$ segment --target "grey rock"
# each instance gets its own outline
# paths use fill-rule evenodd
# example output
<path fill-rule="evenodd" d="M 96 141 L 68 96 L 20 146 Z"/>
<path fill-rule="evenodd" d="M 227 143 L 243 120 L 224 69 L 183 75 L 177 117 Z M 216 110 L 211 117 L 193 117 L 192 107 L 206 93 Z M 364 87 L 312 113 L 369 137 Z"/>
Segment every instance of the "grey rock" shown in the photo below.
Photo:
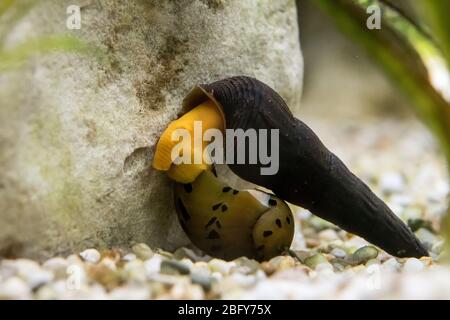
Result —
<path fill-rule="evenodd" d="M 199 261 L 200 259 L 195 253 L 193 250 L 183 247 L 179 248 L 174 252 L 174 258 L 180 260 L 184 258 L 187 258 L 193 261 Z"/>
<path fill-rule="evenodd" d="M 191 275 L 191 280 L 193 284 L 197 284 L 203 287 L 203 289 L 208 291 L 211 290 L 213 279 L 212 277 L 203 273 L 199 272 L 192 272 Z"/>
<path fill-rule="evenodd" d="M 190 269 L 188 265 L 182 262 L 173 260 L 165 260 L 161 262 L 161 273 L 164 274 L 180 274 L 185 275 L 190 273 Z"/>
<path fill-rule="evenodd" d="M 309 257 L 304 260 L 304 264 L 311 268 L 312 269 L 314 269 L 319 265 L 323 263 L 328 263 L 328 261 L 325 256 L 319 253 L 317 254 L 315 254 Z"/>
<path fill-rule="evenodd" d="M 0 242 L 0 253 L 43 258 L 89 247 L 102 248 L 126 246 L 138 242 L 172 250 L 189 242 L 177 222 L 173 204 L 171 183 L 165 174 L 151 169 L 154 146 L 168 122 L 174 119 L 181 108 L 181 100 L 195 84 L 209 82 L 233 75 L 245 74 L 260 79 L 278 91 L 292 108 L 297 108 L 301 91 L 303 65 L 300 48 L 295 0 L 270 1 L 262 5 L 257 1 L 137 1 L 103 0 L 88 2 L 81 12 L 81 30 L 67 30 L 64 13 L 72 1 L 41 1 L 15 25 L 7 25 L 11 30 L 5 40 L 5 47 L 11 48 L 29 39 L 51 34 L 71 33 L 87 43 L 97 54 L 56 53 L 33 58 L 22 68 L 0 74 Z"/>
<path fill-rule="evenodd" d="M 364 246 L 355 251 L 351 257 L 351 262 L 354 264 L 362 264 L 367 262 L 368 261 L 377 257 L 379 252 L 378 251 L 375 247 L 371 246 Z"/>

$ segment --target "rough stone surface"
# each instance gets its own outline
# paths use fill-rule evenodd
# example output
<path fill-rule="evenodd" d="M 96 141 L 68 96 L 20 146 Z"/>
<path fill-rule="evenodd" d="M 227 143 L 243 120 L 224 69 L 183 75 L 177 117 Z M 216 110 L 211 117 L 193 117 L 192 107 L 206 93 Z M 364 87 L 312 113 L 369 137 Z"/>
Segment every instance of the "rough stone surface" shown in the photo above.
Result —
<path fill-rule="evenodd" d="M 301 88 L 303 66 L 298 38 L 295 4 L 293 0 L 268 1 L 208 0 L 176 1 L 83 1 L 81 30 L 67 31 L 66 26 L 66 8 L 72 1 L 42 1 L 14 26 L 5 41 L 5 48 L 37 36 L 70 32 L 106 53 L 103 59 L 98 59 L 90 55 L 61 53 L 35 57 L 19 70 L 0 73 L 0 256 L 16 255 L 42 258 L 75 250 L 127 245 L 139 242 L 170 249 L 187 242 L 175 217 L 172 201 L 171 184 L 165 175 L 150 169 L 155 142 L 167 123 L 176 117 L 182 98 L 193 85 L 239 74 L 255 76 L 277 89 L 293 109 L 297 106 Z"/>

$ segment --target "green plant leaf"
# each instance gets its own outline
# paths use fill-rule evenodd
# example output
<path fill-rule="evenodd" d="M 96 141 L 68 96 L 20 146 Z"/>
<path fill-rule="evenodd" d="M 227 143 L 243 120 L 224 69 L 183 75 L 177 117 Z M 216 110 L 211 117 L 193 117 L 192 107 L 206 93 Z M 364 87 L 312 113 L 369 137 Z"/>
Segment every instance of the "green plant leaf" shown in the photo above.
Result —
<path fill-rule="evenodd" d="M 34 56 L 54 52 L 74 52 L 95 54 L 95 51 L 91 49 L 83 42 L 77 38 L 65 35 L 52 36 L 42 37 L 30 40 L 16 46 L 8 50 L 0 51 L 0 72 L 9 70 L 20 67 L 29 59 Z"/>
<path fill-rule="evenodd" d="M 316 5 L 333 19 L 336 25 L 363 47 L 374 59 L 382 69 L 405 94 L 410 100 L 410 105 L 427 126 L 434 132 L 450 164 L 450 104 L 433 85 L 430 80 L 430 74 L 426 67 L 425 62 L 428 56 L 438 57 L 444 55 L 443 59 L 449 61 L 450 29 L 449 31 L 450 22 L 446 16 L 450 11 L 450 0 L 419 1 L 428 8 L 429 23 L 432 28 L 438 43 L 439 49 L 435 45 L 434 41 L 414 24 L 388 8 L 382 2 L 374 0 L 312 0 Z M 366 9 L 369 4 L 376 4 L 384 8 L 381 30 L 370 30 L 365 26 L 368 16 Z M 450 211 L 444 223 L 444 232 L 447 238 L 447 248 L 450 252 Z"/>

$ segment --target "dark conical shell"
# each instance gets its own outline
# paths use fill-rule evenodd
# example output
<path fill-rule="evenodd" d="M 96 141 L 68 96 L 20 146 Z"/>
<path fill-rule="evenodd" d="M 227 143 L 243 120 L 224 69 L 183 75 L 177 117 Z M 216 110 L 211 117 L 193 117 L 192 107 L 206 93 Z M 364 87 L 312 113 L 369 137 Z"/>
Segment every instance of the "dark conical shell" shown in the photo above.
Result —
<path fill-rule="evenodd" d="M 224 115 L 227 129 L 279 129 L 279 171 L 274 175 L 261 175 L 260 168 L 266 166 L 261 163 L 253 164 L 229 164 L 230 168 L 242 178 L 272 190 L 277 196 L 287 201 L 300 206 L 350 232 L 358 235 L 388 252 L 398 257 L 419 257 L 428 255 L 427 251 L 405 224 L 392 212 L 384 202 L 380 199 L 333 154 L 323 144 L 308 126 L 294 117 L 281 97 L 272 88 L 257 80 L 249 77 L 239 76 L 196 87 L 186 98 L 184 102 L 185 108 L 192 108 L 206 99 L 213 99 L 221 109 Z"/>

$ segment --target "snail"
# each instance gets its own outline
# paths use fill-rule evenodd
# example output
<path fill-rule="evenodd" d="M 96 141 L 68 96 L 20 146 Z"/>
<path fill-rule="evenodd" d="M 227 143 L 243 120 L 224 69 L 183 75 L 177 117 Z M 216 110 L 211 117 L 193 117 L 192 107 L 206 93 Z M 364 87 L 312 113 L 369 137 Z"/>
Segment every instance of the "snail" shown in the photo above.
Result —
<path fill-rule="evenodd" d="M 260 260 L 267 260 L 286 251 L 290 246 L 294 233 L 294 221 L 291 210 L 285 202 L 272 195 L 256 189 L 246 190 L 237 190 L 232 188 L 219 180 L 211 170 L 205 170 L 191 183 L 184 184 L 180 183 L 175 184 L 174 198 L 176 208 L 181 226 L 194 244 L 205 252 L 212 256 L 230 260 L 243 256 Z"/>
<path fill-rule="evenodd" d="M 399 257 L 417 257 L 428 256 L 428 252 L 412 232 L 367 185 L 352 173 L 338 157 L 328 150 L 313 131 L 304 123 L 293 116 L 283 99 L 271 88 L 257 79 L 244 76 L 238 76 L 207 84 L 196 86 L 183 100 L 184 116 L 170 124 L 158 142 L 153 163 L 155 169 L 168 171 L 171 178 L 178 182 L 175 187 L 175 201 L 181 200 L 185 208 L 177 206 L 182 226 L 194 244 L 214 255 L 204 242 L 204 234 L 202 229 L 211 221 L 204 221 L 214 217 L 214 208 L 207 208 L 208 203 L 221 203 L 224 196 L 219 189 L 224 187 L 212 173 L 212 165 L 203 153 L 201 161 L 193 164 L 172 164 L 171 151 L 177 142 L 171 141 L 170 136 L 178 128 L 183 128 L 192 134 L 195 121 L 202 121 L 204 127 L 221 131 L 236 130 L 277 130 L 279 135 L 278 148 L 278 170 L 272 174 L 264 174 L 263 170 L 268 164 L 260 159 L 255 162 L 241 163 L 237 161 L 226 162 L 231 170 L 241 178 L 272 191 L 274 195 L 267 195 L 281 207 L 263 214 L 252 201 L 254 214 L 250 226 L 245 215 L 247 205 L 233 207 L 235 218 L 252 231 L 255 252 L 249 255 L 262 259 L 266 259 L 281 252 L 292 240 L 293 229 L 287 223 L 282 225 L 274 243 L 267 243 L 268 249 L 261 254 L 255 249 L 261 239 L 256 230 L 272 227 L 274 218 L 282 220 L 281 216 L 292 218 L 292 214 L 284 201 L 307 209 L 312 213 L 331 222 L 350 233 L 358 235 L 392 255 Z M 243 151 L 247 156 L 252 152 L 250 143 L 241 151 L 236 145 L 226 145 L 225 149 L 232 147 L 235 161 Z M 257 138 L 259 145 L 271 150 L 274 143 Z M 209 144 L 205 142 L 191 149 L 193 154 L 197 151 L 202 151 Z M 187 224 L 183 217 L 183 212 L 188 214 L 196 223 Z M 220 254 L 225 257 L 232 256 L 227 247 L 222 247 Z M 187 184 L 193 188 L 190 195 L 182 192 Z M 190 154 L 178 155 L 189 158 Z M 272 219 L 265 218 L 267 213 Z M 201 184 L 197 191 L 196 184 Z M 262 198 L 260 194 L 254 198 Z M 221 233 L 229 232 L 224 229 Z"/>
<path fill-rule="evenodd" d="M 202 158 L 206 143 L 200 142 L 197 147 L 189 140 L 188 145 L 193 152 L 186 155 L 190 163 L 172 164 L 173 151 L 178 142 L 172 138 L 173 133 L 180 129 L 185 129 L 187 134 L 184 138 L 197 135 L 193 133 L 195 121 L 201 121 L 202 129 L 213 129 L 224 130 L 224 117 L 212 101 L 208 100 L 191 109 L 177 120 L 171 122 L 159 139 L 153 162 L 153 168 L 163 171 L 167 171 L 169 177 L 175 181 L 174 194 L 175 207 L 181 226 L 192 242 L 199 248 L 209 255 L 227 260 L 232 260 L 241 256 L 245 256 L 259 260 L 267 260 L 289 250 L 294 234 L 294 218 L 288 205 L 282 200 L 273 195 L 263 191 L 254 189 L 246 190 L 237 190 L 229 186 L 220 180 L 213 165 L 205 163 L 204 159 L 197 164 L 193 163 L 195 152 L 199 152 Z"/>

